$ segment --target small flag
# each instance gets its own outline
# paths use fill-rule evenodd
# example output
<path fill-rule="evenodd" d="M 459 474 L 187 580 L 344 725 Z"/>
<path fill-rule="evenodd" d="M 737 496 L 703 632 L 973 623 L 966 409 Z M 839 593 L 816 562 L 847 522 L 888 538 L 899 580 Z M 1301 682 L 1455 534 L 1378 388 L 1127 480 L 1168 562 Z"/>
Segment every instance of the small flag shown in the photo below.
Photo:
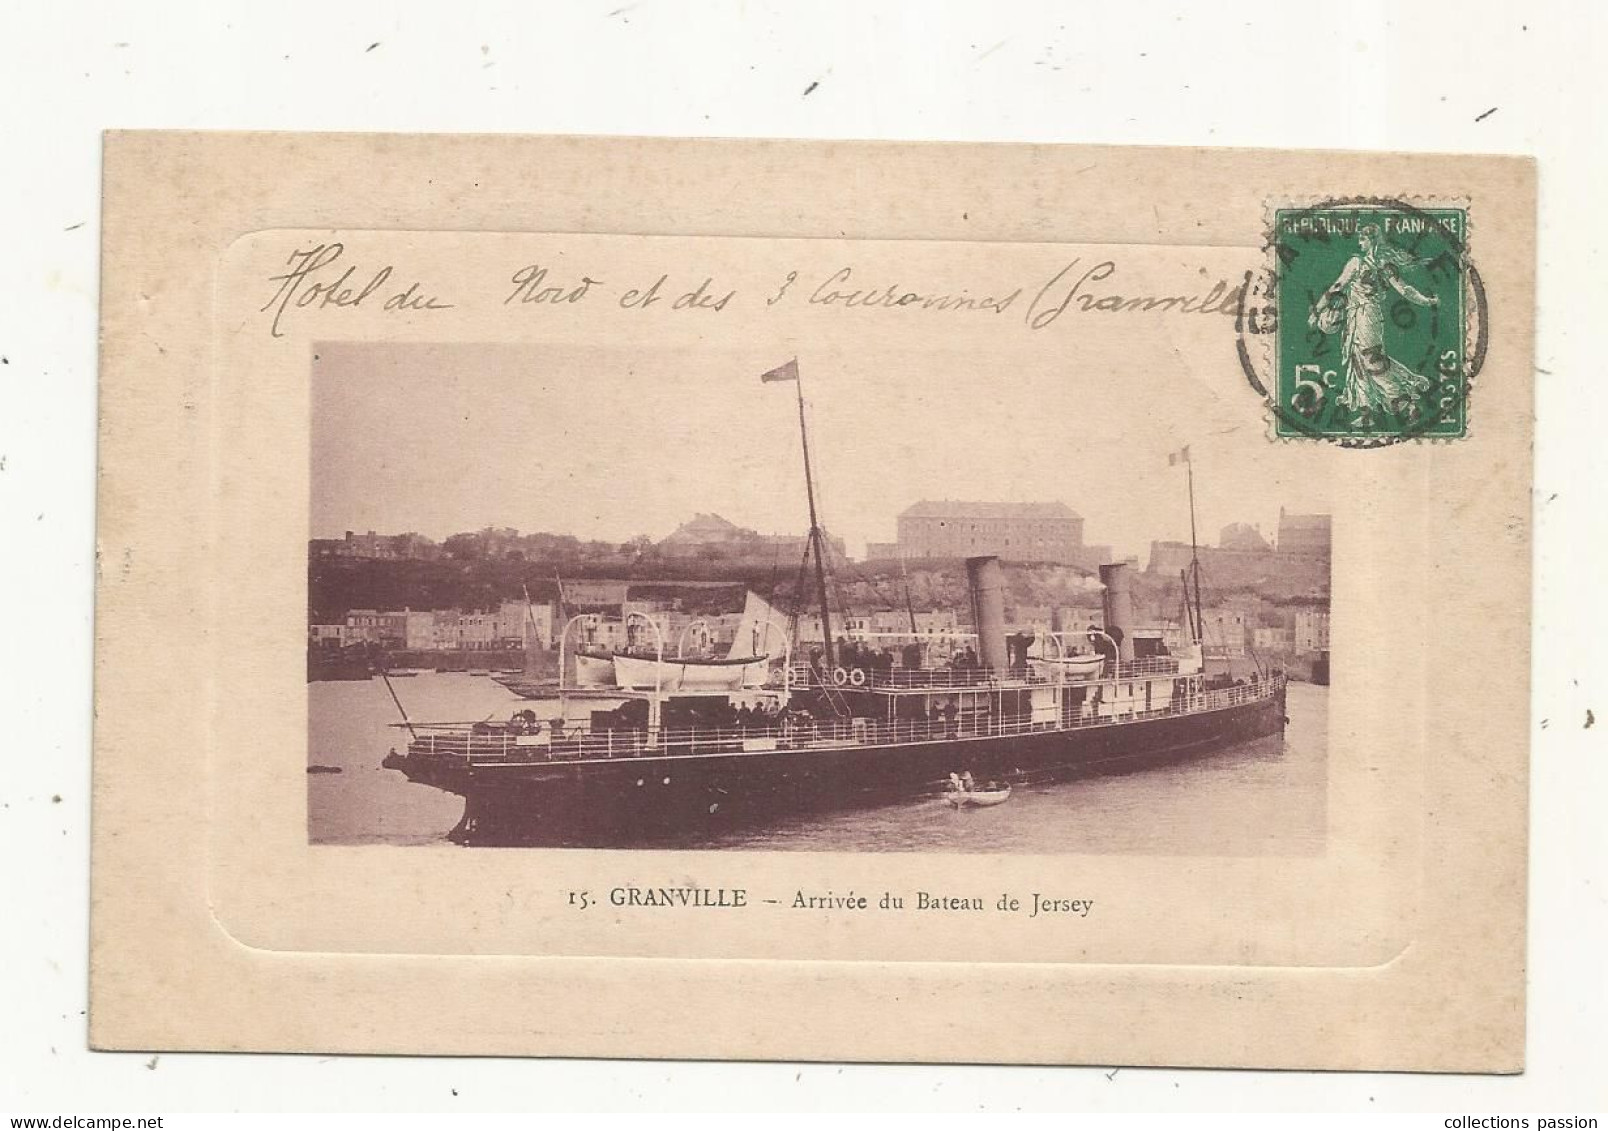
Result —
<path fill-rule="evenodd" d="M 798 381 L 799 375 L 797 362 L 796 358 L 783 365 L 762 374 L 761 381 L 767 383 L 771 382 Z"/>
<path fill-rule="evenodd" d="M 1169 454 L 1168 459 L 1168 465 L 1173 466 L 1190 463 L 1190 455 L 1189 446 L 1186 445 L 1177 451 Z"/>

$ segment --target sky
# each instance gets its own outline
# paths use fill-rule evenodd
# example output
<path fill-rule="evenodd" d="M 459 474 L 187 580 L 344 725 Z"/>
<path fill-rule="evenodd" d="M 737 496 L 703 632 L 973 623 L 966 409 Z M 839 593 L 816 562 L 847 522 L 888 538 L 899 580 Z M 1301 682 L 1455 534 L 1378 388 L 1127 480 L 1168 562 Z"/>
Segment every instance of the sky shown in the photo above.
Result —
<path fill-rule="evenodd" d="M 434 538 L 493 525 L 620 542 L 642 533 L 657 541 L 699 511 L 766 533 L 803 532 L 808 521 L 794 385 L 760 382 L 758 375 L 798 354 L 823 523 L 858 557 L 867 541 L 893 541 L 898 511 L 921 498 L 1065 502 L 1085 518 L 1084 540 L 1145 559 L 1151 539 L 1189 540 L 1189 515 L 1183 467 L 1168 467 L 1168 451 L 1190 446 L 1201 542 L 1214 545 L 1224 524 L 1247 521 L 1274 535 L 1280 510 L 1327 512 L 1330 485 L 1313 481 L 1287 447 L 1267 440 L 1262 410 L 1225 349 L 1225 365 L 1201 374 L 1182 368 L 1184 353 L 1161 332 L 1117 350 L 1060 351 L 1042 339 L 992 339 L 958 350 L 952 340 L 923 348 L 857 339 L 852 352 L 829 343 L 757 342 L 733 348 L 646 345 L 318 343 L 312 365 L 312 537 L 340 537 L 344 531 L 418 532 Z"/>

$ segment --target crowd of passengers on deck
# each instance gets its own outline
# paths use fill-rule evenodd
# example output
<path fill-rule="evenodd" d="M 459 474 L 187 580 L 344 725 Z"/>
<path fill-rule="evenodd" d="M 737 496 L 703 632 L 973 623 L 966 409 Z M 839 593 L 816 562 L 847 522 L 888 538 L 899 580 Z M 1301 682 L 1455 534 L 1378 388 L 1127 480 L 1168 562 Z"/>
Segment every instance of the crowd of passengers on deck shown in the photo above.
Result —
<path fill-rule="evenodd" d="M 946 662 L 929 663 L 928 645 L 913 641 L 899 647 L 885 646 L 878 649 L 861 640 L 839 637 L 835 651 L 836 670 L 848 678 L 835 678 L 836 671 L 828 669 L 822 648 L 814 647 L 809 652 L 809 669 L 818 680 L 839 683 L 850 682 L 857 686 L 869 682 L 885 685 L 893 684 L 895 670 L 910 674 L 905 678 L 913 684 L 921 681 L 915 673 L 983 673 L 992 672 L 982 662 L 973 646 L 969 643 L 953 651 Z M 1009 634 L 1005 639 L 1007 659 L 1006 676 L 1026 677 L 1030 652 L 1038 637 L 1032 632 Z M 1096 651 L 1105 654 L 1106 647 L 1115 644 L 1091 626 L 1090 642 Z M 1117 640 L 1121 639 L 1120 630 L 1114 630 Z M 1115 649 L 1113 645 L 1109 658 L 1114 658 Z"/>

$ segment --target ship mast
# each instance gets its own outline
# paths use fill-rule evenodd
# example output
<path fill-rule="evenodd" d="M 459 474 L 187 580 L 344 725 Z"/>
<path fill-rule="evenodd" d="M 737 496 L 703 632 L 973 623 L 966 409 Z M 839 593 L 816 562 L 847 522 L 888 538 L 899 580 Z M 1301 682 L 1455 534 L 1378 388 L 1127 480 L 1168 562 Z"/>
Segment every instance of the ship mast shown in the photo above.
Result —
<path fill-rule="evenodd" d="M 826 669 L 830 672 L 836 665 L 834 642 L 830 617 L 828 590 L 824 559 L 824 539 L 820 526 L 813 482 L 812 466 L 808 439 L 804 399 L 802 393 L 802 381 L 795 358 L 791 364 L 796 391 L 810 519 L 809 546 L 813 555 L 818 596 L 820 607 Z"/>

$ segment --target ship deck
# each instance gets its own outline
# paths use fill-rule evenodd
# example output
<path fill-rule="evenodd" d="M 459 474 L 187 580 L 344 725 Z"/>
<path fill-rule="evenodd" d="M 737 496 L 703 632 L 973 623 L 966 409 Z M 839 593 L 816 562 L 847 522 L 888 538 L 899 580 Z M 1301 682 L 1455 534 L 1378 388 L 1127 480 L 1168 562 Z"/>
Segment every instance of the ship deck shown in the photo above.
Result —
<path fill-rule="evenodd" d="M 1037 710 L 1008 716 L 990 711 L 961 711 L 948 719 L 830 719 L 788 718 L 778 725 L 711 728 L 663 728 L 656 730 L 595 730 L 566 728 L 556 735 L 547 727 L 532 733 L 506 723 L 412 723 L 409 756 L 459 762 L 479 767 L 541 763 L 612 763 L 623 759 L 697 758 L 882 747 L 903 747 L 1121 726 L 1146 721 L 1203 715 L 1274 698 L 1285 684 L 1281 673 L 1244 683 L 1170 699 L 1165 706 L 1143 710 L 1138 696 L 1067 706 L 1064 700 L 1047 719 Z M 1092 687 L 1120 682 L 1115 679 L 1059 682 L 1010 681 L 1007 688 Z M 969 683 L 968 690 L 988 690 Z"/>
<path fill-rule="evenodd" d="M 862 669 L 860 682 L 853 682 L 846 671 L 843 683 L 827 679 L 805 662 L 794 663 L 790 668 L 773 670 L 765 684 L 736 687 L 678 687 L 670 691 L 651 688 L 590 685 L 565 685 L 556 680 L 505 678 L 495 681 L 526 698 L 566 698 L 580 700 L 679 698 L 717 698 L 761 692 L 790 692 L 831 687 L 836 690 L 867 691 L 894 694 L 927 694 L 935 692 L 981 692 L 1070 685 L 1093 687 L 1144 679 L 1174 677 L 1199 673 L 1181 671 L 1176 657 L 1151 657 L 1113 665 L 1108 662 L 1101 674 L 1086 676 L 1063 672 L 1047 675 L 1018 670 L 999 673 L 987 667 Z"/>

